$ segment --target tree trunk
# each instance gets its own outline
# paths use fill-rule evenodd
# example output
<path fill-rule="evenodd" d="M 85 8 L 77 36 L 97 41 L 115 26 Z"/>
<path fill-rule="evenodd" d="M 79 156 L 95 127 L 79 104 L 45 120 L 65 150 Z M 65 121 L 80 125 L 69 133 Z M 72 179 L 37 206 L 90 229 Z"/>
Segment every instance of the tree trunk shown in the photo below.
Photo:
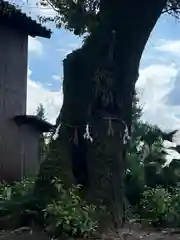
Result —
<path fill-rule="evenodd" d="M 126 146 L 123 142 L 126 127 L 128 127 L 130 133 L 132 118 L 132 107 L 133 95 L 135 90 L 135 86 L 138 76 L 139 65 L 142 53 L 151 32 L 159 17 L 166 2 L 165 0 L 159 0 L 143 1 L 145 0 L 129 1 L 125 0 L 112 2 L 108 0 L 103 0 L 101 7 L 101 16 L 102 22 L 98 27 L 103 29 L 107 36 L 114 32 L 115 34 L 113 60 L 111 64 L 111 68 L 113 79 L 111 90 L 113 97 L 113 102 L 108 107 L 104 107 L 103 103 L 102 96 L 94 100 L 90 124 L 91 128 L 91 137 L 93 138 L 92 151 L 88 163 L 88 167 L 90 179 L 90 188 L 89 195 L 90 199 L 99 205 L 105 205 L 107 209 L 111 214 L 114 227 L 118 228 L 122 226 L 124 217 L 124 180 L 125 168 Z M 108 55 L 108 48 L 105 54 Z M 105 34 L 100 40 L 105 38 Z M 95 49 L 98 49 L 97 44 Z"/>
<path fill-rule="evenodd" d="M 113 226 L 117 228 L 122 225 L 123 208 L 124 194 L 124 161 L 123 150 L 124 146 L 123 142 L 124 132 L 124 125 L 119 118 L 110 119 L 113 117 L 111 116 L 104 116 L 93 118 L 89 125 L 91 125 L 90 132 L 91 136 L 93 140 L 92 144 L 90 148 L 90 153 L 88 159 L 88 172 L 90 177 L 89 184 L 89 194 L 88 199 L 100 207 L 104 206 L 106 215 L 102 214 L 101 225 L 104 229 L 108 224 L 108 227 Z"/>
<path fill-rule="evenodd" d="M 90 133 L 93 141 L 90 147 L 90 153 L 88 157 L 89 185 L 87 189 L 89 200 L 99 205 L 105 205 L 110 214 L 113 225 L 118 228 L 123 224 L 124 192 L 124 176 L 126 147 L 123 142 L 126 125 L 130 131 L 132 119 L 132 102 L 135 86 L 138 76 L 138 72 L 141 56 L 149 36 L 161 13 L 163 8 L 166 4 L 166 0 L 151 0 L 147 1 L 143 0 L 112 0 L 114 1 L 105 0 L 101 2 L 101 21 L 82 49 L 75 52 L 69 55 L 64 64 L 64 100 L 60 120 L 62 125 L 70 127 L 74 133 L 76 132 L 83 136 L 83 130 L 80 134 L 79 128 L 84 128 L 88 120 L 88 112 L 90 105 L 92 110 L 89 122 L 90 126 Z M 102 102 L 103 94 L 96 96 L 92 105 L 92 79 L 98 66 L 102 67 L 106 70 L 110 71 L 112 75 L 112 80 L 111 89 L 105 89 L 113 96 L 113 100 L 109 106 L 104 107 Z M 106 69 L 106 58 L 109 54 L 109 47 L 112 42 L 112 33 L 114 33 L 113 54 L 111 61 L 110 68 Z"/>
<path fill-rule="evenodd" d="M 54 198 L 56 198 L 58 194 L 57 189 L 53 186 L 52 181 L 56 178 L 60 179 L 62 180 L 65 187 L 66 188 L 68 188 L 72 186 L 72 184 L 75 184 L 75 180 L 72 171 L 72 163 L 71 161 L 72 157 L 73 141 L 71 141 L 71 139 L 73 135 L 73 131 L 67 127 L 66 126 L 62 126 L 60 130 L 61 130 L 61 136 L 56 140 L 51 140 L 49 145 L 48 148 L 49 148 L 46 157 L 42 163 L 41 164 L 37 178 L 35 186 L 35 195 L 38 195 L 42 200 L 45 204 L 50 201 Z"/>

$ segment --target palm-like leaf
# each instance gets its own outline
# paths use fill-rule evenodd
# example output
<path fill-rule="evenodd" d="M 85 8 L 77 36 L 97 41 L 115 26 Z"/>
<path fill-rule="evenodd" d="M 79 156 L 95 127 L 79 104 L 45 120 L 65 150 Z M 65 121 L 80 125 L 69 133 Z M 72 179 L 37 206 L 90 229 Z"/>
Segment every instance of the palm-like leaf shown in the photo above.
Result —
<path fill-rule="evenodd" d="M 162 135 L 162 139 L 165 140 L 172 142 L 173 142 L 173 138 L 174 136 L 178 131 L 179 130 L 174 130 L 172 131 L 167 133 L 163 132 L 161 133 Z"/>

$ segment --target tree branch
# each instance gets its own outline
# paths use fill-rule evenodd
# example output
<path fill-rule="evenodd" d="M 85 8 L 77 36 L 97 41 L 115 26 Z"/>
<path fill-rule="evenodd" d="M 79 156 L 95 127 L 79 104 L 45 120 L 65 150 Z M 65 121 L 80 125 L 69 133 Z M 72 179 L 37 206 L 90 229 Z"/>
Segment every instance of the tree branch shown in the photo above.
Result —
<path fill-rule="evenodd" d="M 39 3 L 43 5 L 42 3 L 45 1 L 46 1 L 46 2 L 54 11 L 59 13 L 59 10 L 55 7 L 55 3 L 54 5 L 52 0 L 44 0 L 41 2 Z"/>
<path fill-rule="evenodd" d="M 165 9 L 163 9 L 162 14 L 166 13 L 171 15 L 176 18 L 180 19 L 180 0 L 168 0 Z"/>

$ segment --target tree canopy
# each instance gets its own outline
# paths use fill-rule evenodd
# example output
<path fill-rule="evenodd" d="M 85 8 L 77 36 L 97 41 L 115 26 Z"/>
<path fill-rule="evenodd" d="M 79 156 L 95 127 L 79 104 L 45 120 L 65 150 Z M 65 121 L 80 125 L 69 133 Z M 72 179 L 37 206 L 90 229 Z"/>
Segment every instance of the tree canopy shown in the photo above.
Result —
<path fill-rule="evenodd" d="M 46 120 L 46 115 L 45 110 L 43 104 L 40 103 L 38 107 L 37 108 L 36 112 L 36 116 L 40 118 L 42 120 Z"/>
<path fill-rule="evenodd" d="M 41 5 L 44 6 L 49 6 L 53 8 L 57 14 L 55 18 L 54 19 L 57 25 L 57 27 L 63 27 L 67 28 L 71 31 L 74 31 L 75 34 L 80 35 L 89 32 L 90 34 L 93 30 L 102 19 L 102 11 L 106 8 L 104 7 L 107 3 L 108 2 L 105 0 L 41 0 Z M 163 9 L 162 13 L 167 13 L 179 18 L 180 14 L 180 0 L 167 0 L 164 5 L 164 9 Z M 137 4 L 137 5 L 141 4 L 141 0 L 136 0 Z M 42 21 L 46 21 L 46 19 L 42 17 L 41 18 Z M 131 1 L 129 1 L 129 6 L 131 3 Z M 122 2 L 125 0 L 121 0 Z"/>

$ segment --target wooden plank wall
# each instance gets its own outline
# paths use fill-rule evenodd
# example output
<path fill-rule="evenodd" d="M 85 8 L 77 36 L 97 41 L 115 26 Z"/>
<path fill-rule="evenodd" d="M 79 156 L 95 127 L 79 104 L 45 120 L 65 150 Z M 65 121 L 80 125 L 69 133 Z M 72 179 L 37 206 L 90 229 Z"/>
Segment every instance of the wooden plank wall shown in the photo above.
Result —
<path fill-rule="evenodd" d="M 28 42 L 28 36 L 19 33 L 15 31 L 4 26 L 0 25 L 0 180 L 5 179 L 9 181 L 16 178 L 20 175 L 20 133 L 19 129 L 16 125 L 12 120 L 15 115 L 24 114 L 26 113 L 27 72 L 27 64 Z"/>

